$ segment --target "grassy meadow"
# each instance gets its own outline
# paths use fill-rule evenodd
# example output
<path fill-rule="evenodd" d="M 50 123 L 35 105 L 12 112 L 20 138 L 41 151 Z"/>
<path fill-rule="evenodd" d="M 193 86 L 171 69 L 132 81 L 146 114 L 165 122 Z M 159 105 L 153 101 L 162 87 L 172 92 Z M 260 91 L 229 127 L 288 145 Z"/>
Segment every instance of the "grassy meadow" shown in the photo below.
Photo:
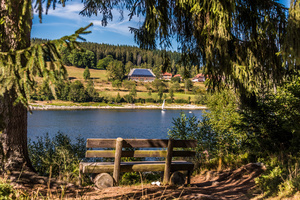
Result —
<path fill-rule="evenodd" d="M 128 89 L 121 87 L 119 89 L 112 86 L 112 82 L 108 81 L 107 74 L 106 70 L 89 69 L 92 81 L 93 79 L 95 89 L 99 92 L 100 96 L 111 97 L 115 98 L 119 93 L 121 97 L 129 94 Z M 142 98 L 143 99 L 149 98 L 158 99 L 158 95 L 157 91 L 153 90 L 150 96 L 147 89 L 145 85 L 151 85 L 151 83 L 137 82 L 136 91 L 137 89 L 137 94 L 136 99 Z M 68 73 L 69 80 L 73 82 L 77 80 L 81 81 L 85 86 L 88 82 L 84 80 L 83 76 L 84 68 L 80 68 L 72 66 L 66 66 Z M 182 99 L 186 100 L 190 97 L 191 101 L 193 101 L 196 95 L 191 91 L 185 91 L 184 87 L 184 83 L 180 83 L 180 92 L 174 92 L 174 99 Z M 194 83 L 193 87 L 198 87 L 203 90 L 205 90 L 205 86 L 204 83 Z M 169 95 L 168 90 L 165 90 L 164 93 L 169 100 Z M 172 83 L 168 81 L 164 83 L 167 85 L 167 89 Z"/>

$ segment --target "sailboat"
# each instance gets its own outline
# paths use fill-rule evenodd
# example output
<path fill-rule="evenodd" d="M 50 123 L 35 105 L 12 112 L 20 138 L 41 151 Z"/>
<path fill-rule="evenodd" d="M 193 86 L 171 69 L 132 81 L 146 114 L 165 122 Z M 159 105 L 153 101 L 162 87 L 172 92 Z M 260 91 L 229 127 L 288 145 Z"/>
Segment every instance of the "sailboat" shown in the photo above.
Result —
<path fill-rule="evenodd" d="M 162 112 L 166 111 L 165 107 L 164 109 L 165 103 L 165 98 L 162 105 Z"/>

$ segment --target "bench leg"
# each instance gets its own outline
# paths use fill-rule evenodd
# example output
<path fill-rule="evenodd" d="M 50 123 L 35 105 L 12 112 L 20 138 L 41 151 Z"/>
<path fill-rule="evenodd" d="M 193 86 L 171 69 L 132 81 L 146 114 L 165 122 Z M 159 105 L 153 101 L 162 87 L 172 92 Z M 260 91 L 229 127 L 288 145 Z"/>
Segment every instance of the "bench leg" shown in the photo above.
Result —
<path fill-rule="evenodd" d="M 81 188 L 82 184 L 82 178 L 81 167 L 79 167 L 79 185 Z"/>
<path fill-rule="evenodd" d="M 190 184 L 191 176 L 191 170 L 188 170 L 187 173 L 187 184 L 189 185 Z"/>

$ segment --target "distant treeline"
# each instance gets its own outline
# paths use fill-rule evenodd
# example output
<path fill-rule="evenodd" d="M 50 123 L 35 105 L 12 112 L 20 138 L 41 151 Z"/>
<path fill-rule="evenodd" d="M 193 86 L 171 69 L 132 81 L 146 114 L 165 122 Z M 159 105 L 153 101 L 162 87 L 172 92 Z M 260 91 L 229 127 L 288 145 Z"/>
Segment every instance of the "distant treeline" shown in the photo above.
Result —
<path fill-rule="evenodd" d="M 100 69 L 106 69 L 109 62 L 116 60 L 121 61 L 125 67 L 127 74 L 131 68 L 146 68 L 151 69 L 157 77 L 160 77 L 162 72 L 162 67 L 166 61 L 163 57 L 163 51 L 159 50 L 147 50 L 141 49 L 137 47 L 124 45 L 118 45 L 102 44 L 87 42 L 82 42 L 81 44 L 82 50 L 72 50 L 71 52 L 66 48 L 62 48 L 62 60 L 66 66 L 86 67 Z M 181 54 L 177 52 L 168 51 L 167 54 L 169 59 L 167 59 L 168 65 L 169 66 L 166 71 L 173 74 L 180 74 L 184 77 L 192 77 L 198 73 L 197 66 L 192 66 L 188 72 L 188 74 L 184 71 L 184 67 L 180 64 L 180 60 Z M 48 41 L 44 39 L 32 38 L 32 44 L 41 43 Z"/>

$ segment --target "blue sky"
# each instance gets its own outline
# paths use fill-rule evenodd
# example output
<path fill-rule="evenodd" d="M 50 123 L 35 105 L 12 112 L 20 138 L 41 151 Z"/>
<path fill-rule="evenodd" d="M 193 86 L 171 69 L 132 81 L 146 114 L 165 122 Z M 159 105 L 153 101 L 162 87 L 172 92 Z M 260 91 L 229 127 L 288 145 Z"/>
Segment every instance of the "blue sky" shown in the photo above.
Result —
<path fill-rule="evenodd" d="M 43 15 L 42 23 L 40 23 L 37 13 L 34 13 L 33 24 L 31 36 L 32 37 L 47 39 L 57 39 L 66 35 L 70 35 L 74 33 L 78 28 L 83 27 L 87 25 L 92 22 L 95 25 L 88 30 L 93 32 L 83 37 L 89 42 L 104 43 L 118 45 L 126 45 L 137 46 L 134 41 L 133 34 L 131 34 L 128 27 L 130 26 L 134 27 L 138 27 L 142 21 L 142 19 L 137 17 L 133 18 L 129 23 L 129 18 L 127 15 L 128 13 L 124 12 L 124 19 L 121 21 L 119 20 L 120 14 L 115 10 L 113 22 L 109 21 L 108 26 L 104 27 L 101 24 L 100 17 L 95 16 L 89 17 L 84 17 L 79 14 L 83 7 L 82 1 L 74 0 L 72 1 L 67 1 L 64 8 L 59 5 L 58 4 L 55 10 L 49 10 L 47 15 Z M 281 0 L 279 1 L 288 7 L 290 0 Z M 174 50 L 177 48 L 173 46 Z"/>

